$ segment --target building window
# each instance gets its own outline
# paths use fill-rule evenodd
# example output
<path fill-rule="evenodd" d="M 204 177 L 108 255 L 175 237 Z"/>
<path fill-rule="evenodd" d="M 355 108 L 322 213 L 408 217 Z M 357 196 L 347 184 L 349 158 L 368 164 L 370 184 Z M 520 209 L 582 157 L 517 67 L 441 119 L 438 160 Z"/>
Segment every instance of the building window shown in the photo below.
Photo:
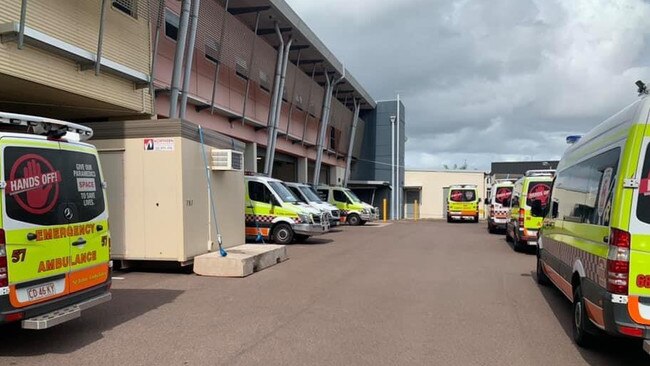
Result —
<path fill-rule="evenodd" d="M 179 25 L 180 20 L 179 16 L 170 11 L 171 10 L 165 9 L 165 35 L 175 41 L 179 40 L 178 39 Z"/>
<path fill-rule="evenodd" d="M 333 127 L 331 127 L 330 130 L 330 149 L 335 150 L 336 150 L 336 144 L 337 130 Z"/>
<path fill-rule="evenodd" d="M 205 42 L 205 58 L 215 63 L 219 63 L 219 47 L 220 47 L 219 43 L 215 40 L 208 37 Z"/>
<path fill-rule="evenodd" d="M 260 80 L 259 84 L 261 89 L 265 91 L 270 93 L 270 81 L 267 74 L 264 71 L 260 70 L 259 73 L 259 80 Z"/>
<path fill-rule="evenodd" d="M 112 6 L 116 9 L 134 18 L 138 18 L 137 17 L 138 0 L 112 0 Z"/>
<path fill-rule="evenodd" d="M 243 59 L 237 56 L 236 61 L 235 69 L 237 76 L 238 76 L 246 80 L 248 80 L 248 68 L 246 60 Z"/>

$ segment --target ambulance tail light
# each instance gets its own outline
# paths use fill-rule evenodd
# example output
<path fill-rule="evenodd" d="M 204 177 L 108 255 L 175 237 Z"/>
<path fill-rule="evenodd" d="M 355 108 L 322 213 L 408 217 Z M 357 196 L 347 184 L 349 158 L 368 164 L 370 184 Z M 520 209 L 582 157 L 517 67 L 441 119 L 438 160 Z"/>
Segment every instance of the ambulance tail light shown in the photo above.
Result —
<path fill-rule="evenodd" d="M 618 229 L 611 229 L 609 241 L 610 246 L 609 249 L 607 263 L 607 290 L 612 293 L 622 295 L 628 295 L 629 271 L 629 264 L 631 237 L 629 233 Z"/>
<path fill-rule="evenodd" d="M 7 266 L 8 264 L 7 259 L 6 246 L 6 242 L 5 231 L 2 229 L 0 229 L 0 287 L 8 287 L 8 270 Z"/>
<path fill-rule="evenodd" d="M 525 213 L 525 209 L 521 209 L 519 210 L 518 221 L 520 228 L 523 228 L 524 226 Z"/>
<path fill-rule="evenodd" d="M 625 335 L 633 337 L 643 337 L 645 332 L 644 329 L 625 326 L 619 326 L 619 332 Z"/>

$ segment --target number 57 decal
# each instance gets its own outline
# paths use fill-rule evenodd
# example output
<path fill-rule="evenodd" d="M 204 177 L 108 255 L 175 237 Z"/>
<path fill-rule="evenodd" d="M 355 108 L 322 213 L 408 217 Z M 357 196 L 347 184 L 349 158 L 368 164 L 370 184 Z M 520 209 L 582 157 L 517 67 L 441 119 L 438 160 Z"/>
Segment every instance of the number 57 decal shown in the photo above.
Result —
<path fill-rule="evenodd" d="M 12 252 L 12 261 L 13 263 L 24 262 L 25 260 L 26 253 L 26 249 L 17 249 Z"/>

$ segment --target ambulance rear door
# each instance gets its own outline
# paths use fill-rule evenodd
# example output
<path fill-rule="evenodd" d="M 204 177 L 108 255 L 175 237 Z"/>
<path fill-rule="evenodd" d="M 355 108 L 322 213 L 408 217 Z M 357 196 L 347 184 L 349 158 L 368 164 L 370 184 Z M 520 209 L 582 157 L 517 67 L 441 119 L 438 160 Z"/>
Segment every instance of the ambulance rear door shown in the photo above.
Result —
<path fill-rule="evenodd" d="M 3 167 L 2 222 L 6 243 L 7 262 L 10 304 L 15 308 L 25 307 L 66 295 L 69 291 L 67 276 L 69 272 L 70 246 L 66 235 L 67 223 L 64 215 L 65 205 L 62 171 L 63 160 L 58 142 L 39 139 L 4 137 L 0 139 Z"/>

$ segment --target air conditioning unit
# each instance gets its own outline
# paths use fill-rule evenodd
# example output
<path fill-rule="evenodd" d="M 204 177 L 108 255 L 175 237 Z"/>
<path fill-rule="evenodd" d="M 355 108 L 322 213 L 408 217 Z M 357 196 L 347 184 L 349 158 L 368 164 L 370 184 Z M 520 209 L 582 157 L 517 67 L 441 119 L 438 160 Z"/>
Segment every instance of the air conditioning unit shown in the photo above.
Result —
<path fill-rule="evenodd" d="M 220 171 L 242 171 L 244 163 L 243 153 L 236 151 L 228 149 L 211 149 L 211 170 Z"/>

